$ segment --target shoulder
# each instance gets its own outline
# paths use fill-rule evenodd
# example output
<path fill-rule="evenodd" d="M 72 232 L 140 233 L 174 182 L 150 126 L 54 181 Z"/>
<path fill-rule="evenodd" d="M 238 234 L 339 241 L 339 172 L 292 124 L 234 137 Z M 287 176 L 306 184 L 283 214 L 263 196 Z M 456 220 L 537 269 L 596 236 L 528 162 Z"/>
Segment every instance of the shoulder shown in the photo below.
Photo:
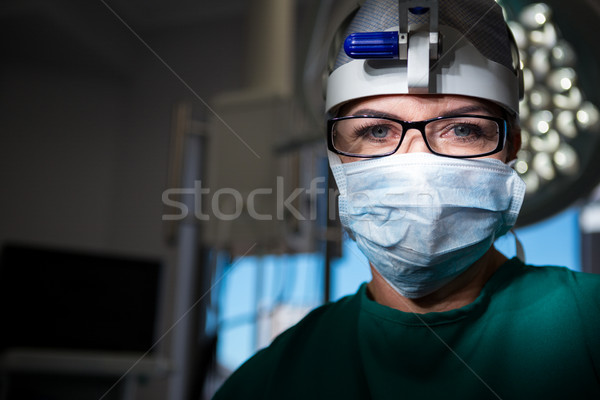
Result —
<path fill-rule="evenodd" d="M 542 345 L 552 339 L 554 353 L 546 354 L 561 354 L 564 365 L 571 360 L 577 360 L 571 364 L 583 366 L 593 360 L 593 369 L 597 373 L 600 362 L 600 342 L 597 337 L 600 330 L 600 275 L 574 271 L 564 267 L 552 266 L 536 266 L 524 265 L 520 262 L 512 265 L 513 270 L 508 274 L 499 304 L 504 308 L 500 311 L 507 311 L 514 329 L 521 333 L 525 327 L 536 334 L 532 337 L 542 338 L 551 333 L 547 338 L 538 343 L 534 342 L 530 343 L 531 348 Z M 561 353 L 562 349 L 568 349 L 568 355 Z"/>
<path fill-rule="evenodd" d="M 517 273 L 518 277 L 528 284 L 534 287 L 538 286 L 542 288 L 554 288 L 558 290 L 573 292 L 586 296 L 596 297 L 600 296 L 600 275 L 574 271 L 562 266 L 538 266 L 526 265 L 522 264 L 517 264 Z"/>
<path fill-rule="evenodd" d="M 330 341 L 338 341 L 340 332 L 345 331 L 357 321 L 360 304 L 360 297 L 361 289 L 358 293 L 343 298 L 335 302 L 326 304 L 313 310 L 298 323 L 277 337 L 267 349 L 274 353 L 278 351 L 285 351 L 287 357 L 299 346 L 306 346 L 308 345 L 317 346 L 331 345 Z M 302 354 L 306 354 L 303 350 Z"/>
<path fill-rule="evenodd" d="M 566 287 L 573 286 L 587 289 L 600 287 L 600 275 L 581 272 L 572 270 L 563 266 L 540 266 L 528 265 L 513 257 L 502 267 L 503 271 L 510 281 L 522 281 L 531 284 L 545 285 L 555 283 L 562 283 L 561 287 Z"/>
<path fill-rule="evenodd" d="M 298 381 L 305 379 L 335 354 L 341 353 L 352 340 L 352 336 L 356 329 L 352 329 L 358 318 L 360 304 L 359 293 L 346 297 L 334 303 L 329 303 L 319 307 L 312 311 L 298 323 L 280 335 L 266 348 L 259 351 L 232 374 L 216 394 L 215 400 L 243 397 L 247 398 L 271 398 L 267 393 L 271 391 L 276 391 L 278 386 L 285 385 L 281 377 L 296 377 Z"/>
<path fill-rule="evenodd" d="M 540 312 L 547 311 L 556 316 L 567 315 L 578 316 L 587 321 L 600 321 L 600 275 L 574 271 L 565 267 L 555 266 L 538 266 L 526 265 L 514 258 L 508 262 L 497 281 L 496 293 L 512 304 L 519 302 L 521 306 L 535 307 Z"/>

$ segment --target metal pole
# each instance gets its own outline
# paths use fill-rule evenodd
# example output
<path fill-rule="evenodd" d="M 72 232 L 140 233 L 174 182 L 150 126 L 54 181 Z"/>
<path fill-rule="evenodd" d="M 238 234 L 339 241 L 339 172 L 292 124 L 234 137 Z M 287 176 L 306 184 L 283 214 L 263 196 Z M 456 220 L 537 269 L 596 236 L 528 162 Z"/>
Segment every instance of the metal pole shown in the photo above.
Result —
<path fill-rule="evenodd" d="M 198 281 L 198 274 L 199 264 L 203 261 L 199 256 L 199 228 L 194 217 L 196 194 L 181 197 L 180 201 L 187 206 L 189 215 L 179 223 L 176 229 L 177 260 L 176 265 L 175 291 L 171 356 L 172 372 L 169 383 L 168 400 L 189 400 L 193 376 L 191 375 L 198 356 L 200 315 L 204 303 L 196 304 L 198 297 L 198 287 L 202 286 Z M 194 188 L 196 181 L 202 178 L 203 143 L 204 139 L 203 132 L 198 132 L 193 122 L 191 104 L 183 103 L 176 107 L 175 133 L 184 138 L 181 142 L 183 146 L 181 187 L 186 188 Z"/>
<path fill-rule="evenodd" d="M 600 273 L 600 201 L 595 201 L 583 207 L 580 216 L 581 248 L 581 259 L 582 271 L 592 273 Z"/>

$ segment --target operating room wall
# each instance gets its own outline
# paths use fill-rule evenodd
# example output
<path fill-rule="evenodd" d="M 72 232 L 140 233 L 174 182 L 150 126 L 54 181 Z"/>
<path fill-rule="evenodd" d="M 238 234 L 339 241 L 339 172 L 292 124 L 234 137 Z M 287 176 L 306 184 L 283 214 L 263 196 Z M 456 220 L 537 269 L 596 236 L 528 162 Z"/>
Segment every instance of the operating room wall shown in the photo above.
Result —
<path fill-rule="evenodd" d="M 217 92 L 235 90 L 241 86 L 243 78 L 242 43 L 243 16 L 235 14 L 224 18 L 210 19 L 191 25 L 166 26 L 136 32 L 153 50 L 148 48 L 125 27 L 106 24 L 107 29 L 119 29 L 118 36 L 123 43 L 113 43 L 129 56 L 124 70 L 109 70 L 85 59 L 94 48 L 83 41 L 68 51 L 57 52 L 61 59 L 14 54 L 0 65 L 0 169 L 2 188 L 0 203 L 0 243 L 14 241 L 56 248 L 156 258 L 165 261 L 166 275 L 163 318 L 159 332 L 164 332 L 170 325 L 173 293 L 174 249 L 166 244 L 164 237 L 162 193 L 167 187 L 172 106 L 178 101 L 189 100 L 198 113 L 209 112 L 187 85 L 209 104 Z M 166 383 L 162 380 L 142 387 L 137 398 L 164 398 Z M 169 336 L 158 347 L 168 348 Z M 212 32 L 219 32 L 220 38 L 216 41 Z M 51 43 L 59 49 L 63 43 Z"/>
<path fill-rule="evenodd" d="M 55 70 L 46 70 L 38 66 L 13 64 L 3 67 L 2 80 L 0 123 L 2 127 L 2 143 L 0 153 L 3 193 L 0 210 L 1 215 L 0 236 L 2 242 L 9 240 L 33 242 L 55 246 L 104 249 L 110 242 L 109 233 L 111 221 L 110 211 L 116 173 L 117 140 L 123 131 L 125 90 L 112 81 L 92 76 L 70 74 Z"/>
<path fill-rule="evenodd" d="M 2 131 L 0 154 L 3 189 L 0 210 L 0 240 L 25 240 L 42 244 L 112 251 L 122 251 L 158 256 L 163 254 L 161 193 L 166 187 L 170 125 L 172 106 L 176 101 L 188 99 L 201 109 L 204 105 L 140 42 L 135 50 L 138 54 L 134 73 L 128 78 L 113 78 L 90 71 L 75 70 L 14 62 L 4 63 L 1 71 L 0 120 Z M 207 102 L 218 91 L 235 88 L 239 84 L 240 68 L 234 57 L 238 53 L 235 29 L 229 31 L 232 38 L 217 44 L 207 39 L 203 32 L 211 29 L 208 23 L 202 28 L 150 34 L 146 40 L 174 71 Z"/>

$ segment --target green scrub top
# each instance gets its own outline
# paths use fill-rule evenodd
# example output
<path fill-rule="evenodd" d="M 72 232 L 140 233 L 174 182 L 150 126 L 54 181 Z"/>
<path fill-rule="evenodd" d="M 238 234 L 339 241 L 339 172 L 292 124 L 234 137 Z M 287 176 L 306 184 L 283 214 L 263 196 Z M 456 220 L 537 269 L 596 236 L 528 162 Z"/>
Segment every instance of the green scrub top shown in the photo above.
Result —
<path fill-rule="evenodd" d="M 452 311 L 421 314 L 405 313 L 374 302 L 368 296 L 365 284 L 353 295 L 317 308 L 296 325 L 277 337 L 270 346 L 260 351 L 233 374 L 215 395 L 214 400 L 235 399 L 472 399 L 600 399 L 600 275 L 585 274 L 560 267 L 528 267 L 516 258 L 506 262 L 489 280 L 473 303 Z"/>

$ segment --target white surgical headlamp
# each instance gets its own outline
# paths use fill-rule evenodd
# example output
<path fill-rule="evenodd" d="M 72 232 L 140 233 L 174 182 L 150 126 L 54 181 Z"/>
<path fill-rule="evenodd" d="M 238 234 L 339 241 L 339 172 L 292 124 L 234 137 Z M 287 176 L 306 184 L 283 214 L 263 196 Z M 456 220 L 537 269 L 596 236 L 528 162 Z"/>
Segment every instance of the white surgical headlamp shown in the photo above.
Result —
<path fill-rule="evenodd" d="M 517 47 L 508 28 L 503 19 L 500 7 L 494 1 L 444 0 L 440 9 L 438 0 L 367 0 L 358 12 L 348 29 L 350 35 L 346 38 L 343 51 L 338 55 L 335 68 L 327 80 L 326 110 L 331 113 L 344 103 L 359 98 L 378 95 L 409 94 L 448 94 L 472 96 L 492 101 L 517 115 L 523 90 Z M 393 21 L 397 26 L 382 26 Z M 390 17 L 391 9 L 396 15 Z"/>

